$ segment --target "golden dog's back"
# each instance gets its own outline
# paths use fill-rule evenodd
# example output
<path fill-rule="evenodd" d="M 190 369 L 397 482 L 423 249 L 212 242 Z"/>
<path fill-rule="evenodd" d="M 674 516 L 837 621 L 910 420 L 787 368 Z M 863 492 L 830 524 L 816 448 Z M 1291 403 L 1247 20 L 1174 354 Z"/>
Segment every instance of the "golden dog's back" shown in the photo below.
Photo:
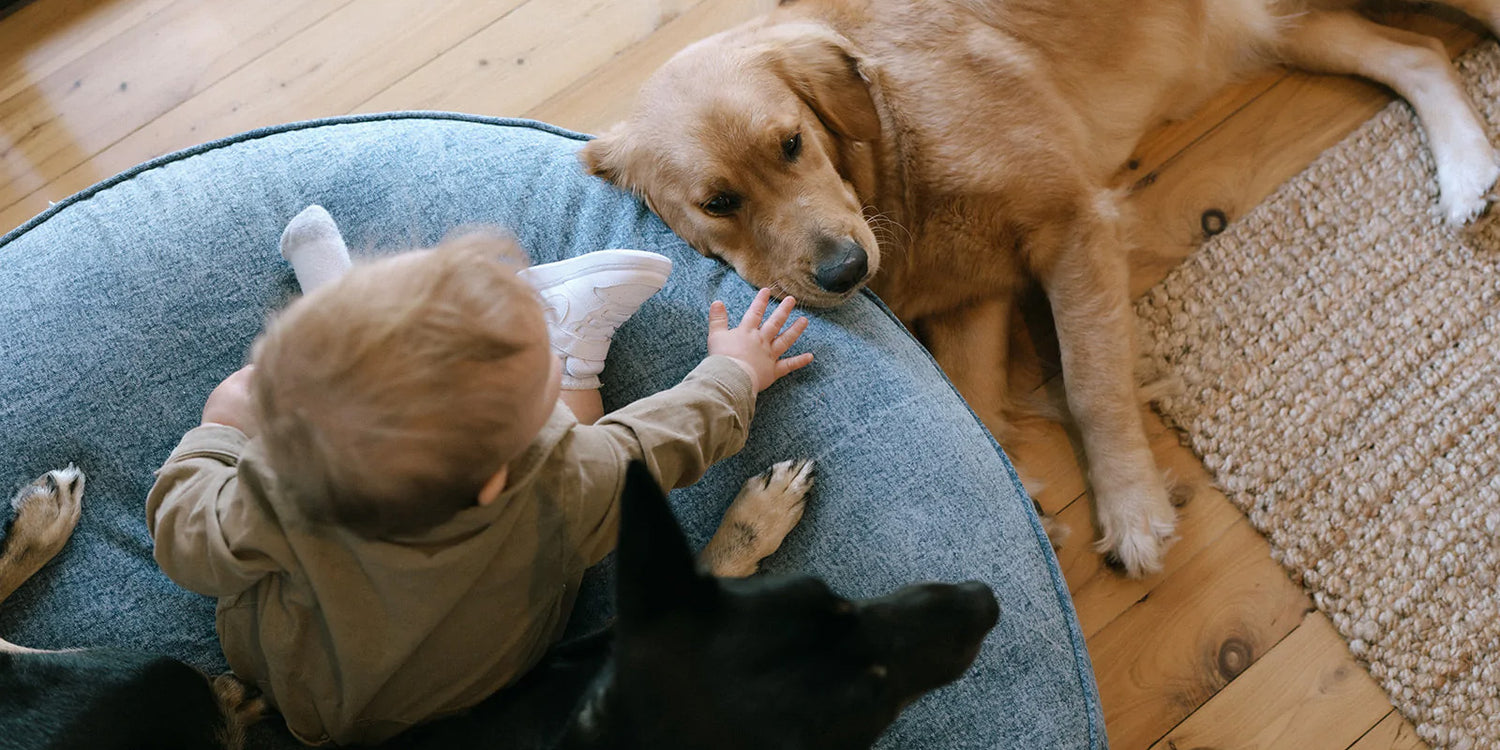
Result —
<path fill-rule="evenodd" d="M 1308 3 L 1290 0 L 878 0 L 797 0 L 782 11 L 821 19 L 846 36 L 886 70 L 898 72 L 899 79 L 886 82 L 898 108 L 939 113 L 947 109 L 966 112 L 968 124 L 986 123 L 986 116 L 975 117 L 975 91 L 1005 91 L 1005 100 L 1027 110 L 1034 104 L 1076 124 L 1076 136 L 1093 156 L 1096 173 L 1108 174 L 1124 161 L 1142 133 L 1157 121 L 1187 116 L 1210 95 L 1237 77 L 1265 66 L 1285 25 L 1308 7 L 1355 6 L 1353 0 Z M 1041 102 L 1013 102 L 1029 94 Z"/>

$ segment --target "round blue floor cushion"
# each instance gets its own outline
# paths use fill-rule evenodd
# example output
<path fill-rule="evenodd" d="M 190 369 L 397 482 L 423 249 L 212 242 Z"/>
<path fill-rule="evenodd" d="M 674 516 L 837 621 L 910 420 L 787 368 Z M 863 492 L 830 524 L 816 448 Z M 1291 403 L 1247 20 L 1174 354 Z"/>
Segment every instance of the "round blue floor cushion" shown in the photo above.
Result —
<path fill-rule="evenodd" d="M 586 137 L 531 122 L 438 113 L 401 113 L 322 120 L 258 130 L 153 160 L 58 204 L 0 240 L 0 483 L 8 491 L 49 469 L 75 462 L 90 475 L 81 525 L 61 555 L 16 594 L 0 616 L 0 634 L 31 647 L 117 645 L 167 653 L 214 673 L 225 668 L 214 634 L 212 601 L 177 588 L 154 566 L 142 508 L 154 471 L 198 416 L 209 389 L 241 364 L 267 315 L 297 292 L 293 275 L 276 250 L 286 220 L 310 203 L 321 203 L 337 218 L 356 256 L 435 242 L 457 226 L 484 222 L 508 227 L 539 263 L 613 246 L 668 254 L 677 264 L 668 286 L 619 332 L 604 379 L 607 406 L 621 404 L 675 384 L 705 354 L 706 310 L 715 297 L 742 311 L 754 291 L 727 267 L 694 253 L 636 199 L 582 173 L 573 154 Z M 816 352 L 817 363 L 763 393 L 747 449 L 671 499 L 695 543 L 705 542 L 742 480 L 778 460 L 809 455 L 819 461 L 818 483 L 805 519 L 766 568 L 815 572 L 847 596 L 875 595 L 911 581 L 984 579 L 996 589 L 1004 615 L 967 678 L 912 705 L 880 745 L 904 748 L 1099 748 L 1105 744 L 1094 678 L 1061 574 L 1011 466 L 932 362 L 872 294 L 817 314 L 798 348 Z M 590 577 L 572 625 L 578 631 L 608 618 L 608 562 Z M 292 747 L 276 720 L 254 734 L 255 747 Z"/>

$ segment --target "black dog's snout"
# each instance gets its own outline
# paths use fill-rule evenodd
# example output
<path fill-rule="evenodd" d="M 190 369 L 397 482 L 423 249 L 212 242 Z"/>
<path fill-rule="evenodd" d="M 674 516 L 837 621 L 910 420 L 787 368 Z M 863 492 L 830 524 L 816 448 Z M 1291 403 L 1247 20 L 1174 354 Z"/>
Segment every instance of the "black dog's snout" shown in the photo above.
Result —
<path fill-rule="evenodd" d="M 814 278 L 818 286 L 827 291 L 837 293 L 847 292 L 864 280 L 868 270 L 868 257 L 866 252 L 854 239 L 844 238 L 840 240 L 826 239 L 822 242 L 823 248 Z"/>
<path fill-rule="evenodd" d="M 955 586 L 961 596 L 975 612 L 977 622 L 986 632 L 998 623 L 1000 612 L 1000 607 L 991 587 L 984 583 L 976 581 L 970 581 Z"/>

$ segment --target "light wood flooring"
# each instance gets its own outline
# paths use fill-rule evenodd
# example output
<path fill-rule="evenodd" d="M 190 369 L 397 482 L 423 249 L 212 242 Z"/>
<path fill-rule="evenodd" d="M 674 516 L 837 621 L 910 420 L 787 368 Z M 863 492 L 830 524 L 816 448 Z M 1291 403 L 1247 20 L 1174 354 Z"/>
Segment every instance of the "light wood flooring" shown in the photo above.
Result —
<path fill-rule="evenodd" d="M 678 48 L 769 9 L 773 0 L 35 0 L 0 19 L 0 233 L 8 231 L 57 200 L 141 161 L 200 142 L 264 125 L 329 115 L 398 109 L 442 109 L 540 119 L 595 133 L 622 115 L 643 79 Z M 1118 750 L 1149 748 L 1379 749 L 1424 747 L 1310 600 L 1269 557 L 1267 544 L 1221 494 L 1205 488 L 1181 509 L 1181 535 L 1162 574 L 1138 582 L 1117 576 L 1092 551 L 1087 488 L 1073 441 L 1061 426 L 1027 423 L 1014 457 L 1024 473 L 1046 481 L 1039 501 L 1075 532 L 1060 556 L 1097 671 L 1111 744 Z M 1203 214 L 1217 209 L 1232 221 L 1390 100 L 1385 90 L 1357 80 L 1274 71 L 1228 89 L 1189 120 L 1163 127 L 1148 137 L 1122 177 L 1144 222 L 1143 249 L 1133 266 L 1136 292 L 1147 288 L 1204 239 Z M 1058 389 L 1055 348 L 1046 318 L 1033 303 L 1016 333 L 1014 383 L 1046 393 Z M 1208 484 L 1202 465 L 1153 414 L 1148 419 L 1159 462 L 1189 481 Z M 1391 22 L 1438 35 L 1456 52 L 1480 38 L 1475 26 L 1411 15 L 1390 17 Z"/>

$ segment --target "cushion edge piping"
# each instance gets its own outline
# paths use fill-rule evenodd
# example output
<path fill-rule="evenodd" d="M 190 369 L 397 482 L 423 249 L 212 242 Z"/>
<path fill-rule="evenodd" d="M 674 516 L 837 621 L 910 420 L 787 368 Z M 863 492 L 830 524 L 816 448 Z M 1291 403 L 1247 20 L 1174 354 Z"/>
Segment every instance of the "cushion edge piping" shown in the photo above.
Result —
<path fill-rule="evenodd" d="M 150 171 L 206 153 L 239 144 L 285 133 L 328 127 L 383 121 L 410 120 L 452 121 L 505 127 L 519 127 L 541 131 L 579 141 L 591 140 L 592 136 L 533 119 L 493 117 L 465 113 L 431 110 L 410 110 L 346 115 L 298 121 L 253 129 L 203 143 L 150 159 L 94 184 L 55 203 L 9 232 L 0 237 L 0 250 L 70 206 L 81 203 Z"/>

